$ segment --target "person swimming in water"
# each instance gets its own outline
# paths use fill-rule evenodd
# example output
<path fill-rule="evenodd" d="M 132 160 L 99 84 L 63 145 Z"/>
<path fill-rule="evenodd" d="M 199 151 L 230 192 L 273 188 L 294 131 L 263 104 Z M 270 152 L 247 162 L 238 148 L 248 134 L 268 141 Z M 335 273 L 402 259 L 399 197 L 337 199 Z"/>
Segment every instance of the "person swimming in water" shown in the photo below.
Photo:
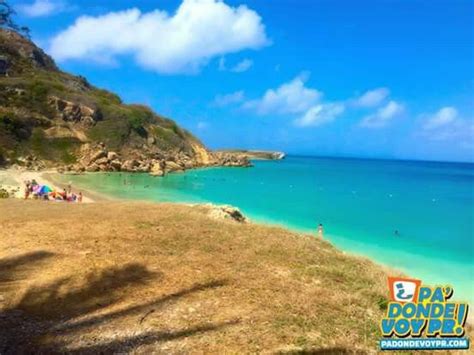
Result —
<path fill-rule="evenodd" d="M 394 235 L 399 236 L 400 234 L 398 230 L 395 230 L 394 233 Z"/>

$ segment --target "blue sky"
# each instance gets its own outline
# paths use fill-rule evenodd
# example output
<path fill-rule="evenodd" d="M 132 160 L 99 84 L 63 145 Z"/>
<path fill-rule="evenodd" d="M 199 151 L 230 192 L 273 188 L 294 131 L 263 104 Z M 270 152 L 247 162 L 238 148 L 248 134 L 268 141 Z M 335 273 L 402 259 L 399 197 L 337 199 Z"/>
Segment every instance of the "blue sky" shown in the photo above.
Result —
<path fill-rule="evenodd" d="M 159 113 L 172 118 L 198 136 L 211 148 L 247 148 L 282 150 L 290 153 L 315 155 L 462 161 L 474 161 L 474 58 L 473 1 L 443 1 L 390 0 L 356 1 L 318 0 L 297 1 L 283 0 L 268 1 L 166 0 L 116 1 L 68 0 L 10 0 L 18 12 L 17 21 L 31 27 L 33 39 L 54 57 L 63 70 L 86 76 L 94 85 L 116 91 L 126 102 L 148 104 Z"/>

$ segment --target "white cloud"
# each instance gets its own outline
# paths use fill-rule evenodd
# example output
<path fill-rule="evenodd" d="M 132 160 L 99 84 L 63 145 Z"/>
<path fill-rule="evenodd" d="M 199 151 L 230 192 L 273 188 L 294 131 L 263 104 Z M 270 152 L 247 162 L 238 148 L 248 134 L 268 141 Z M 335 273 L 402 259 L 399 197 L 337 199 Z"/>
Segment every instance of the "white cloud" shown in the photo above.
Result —
<path fill-rule="evenodd" d="M 428 118 L 423 126 L 424 130 L 430 130 L 444 126 L 445 126 L 453 122 L 457 118 L 458 114 L 457 110 L 453 107 L 443 107 L 438 111 L 434 114 L 428 116 Z"/>
<path fill-rule="evenodd" d="M 459 117 L 458 111 L 455 107 L 447 106 L 432 114 L 420 115 L 424 118 L 424 122 L 422 126 L 421 135 L 433 141 L 451 141 L 467 149 L 474 149 L 474 124 L 473 120 L 463 119 Z"/>
<path fill-rule="evenodd" d="M 222 95 L 217 95 L 214 100 L 214 105 L 217 106 L 221 107 L 226 106 L 228 105 L 242 102 L 244 99 L 244 91 L 240 90 L 242 91 L 237 91 L 233 93 Z"/>
<path fill-rule="evenodd" d="M 295 125 L 299 127 L 313 127 L 328 123 L 334 120 L 345 111 L 345 104 L 336 102 L 319 102 L 323 94 L 316 89 L 305 86 L 309 76 L 309 73 L 303 73 L 292 80 L 279 86 L 277 89 L 268 89 L 263 96 L 259 99 L 248 101 L 244 103 L 243 108 L 252 110 L 261 115 L 288 115 L 293 116 Z"/>
<path fill-rule="evenodd" d="M 329 103 L 327 104 L 319 104 L 310 108 L 303 116 L 295 120 L 295 124 L 300 127 L 313 126 L 319 126 L 323 124 L 331 122 L 336 119 L 336 117 L 342 114 L 345 110 L 345 106 L 340 103 Z"/>
<path fill-rule="evenodd" d="M 121 55 L 132 55 L 141 67 L 163 73 L 191 73 L 199 71 L 211 58 L 248 49 L 258 49 L 269 44 L 261 18 L 258 13 L 243 5 L 232 7 L 219 0 L 184 0 L 173 15 L 157 9 L 146 14 L 135 8 L 123 11 L 109 13 L 99 17 L 83 16 L 78 18 L 74 24 L 53 38 L 49 51 L 57 60 L 82 59 L 92 60 L 103 57 L 115 58 Z"/>
<path fill-rule="evenodd" d="M 393 119 L 400 115 L 404 110 L 404 106 L 401 104 L 393 100 L 391 100 L 384 106 L 378 109 L 376 113 L 366 116 L 360 123 L 361 127 L 371 128 L 381 128 L 386 126 Z"/>
<path fill-rule="evenodd" d="M 255 100 L 249 101 L 244 104 L 244 108 L 255 110 L 257 114 L 263 115 L 272 114 L 297 114 L 305 112 L 317 103 L 322 94 L 318 90 L 306 87 L 305 84 L 309 75 L 303 74 L 282 85 L 276 89 L 270 89 L 266 91 L 262 98 Z"/>
<path fill-rule="evenodd" d="M 233 72 L 239 73 L 247 71 L 253 65 L 253 61 L 248 59 L 244 59 L 233 67 L 231 70 Z"/>
<path fill-rule="evenodd" d="M 379 105 L 389 96 L 390 92 L 388 88 L 380 88 L 374 89 L 366 92 L 354 100 L 353 105 L 360 107 L 374 107 Z"/>
<path fill-rule="evenodd" d="M 36 0 L 30 4 L 22 4 L 17 7 L 20 13 L 28 17 L 40 17 L 58 13 L 66 9 L 66 3 L 62 1 L 50 0 Z"/>

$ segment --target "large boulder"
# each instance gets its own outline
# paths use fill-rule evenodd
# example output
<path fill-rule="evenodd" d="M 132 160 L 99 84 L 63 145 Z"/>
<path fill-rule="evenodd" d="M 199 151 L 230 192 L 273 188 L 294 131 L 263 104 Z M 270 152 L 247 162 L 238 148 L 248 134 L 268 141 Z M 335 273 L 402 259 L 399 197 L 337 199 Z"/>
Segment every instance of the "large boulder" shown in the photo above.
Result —
<path fill-rule="evenodd" d="M 102 158 L 95 160 L 94 163 L 98 165 L 107 165 L 109 161 L 107 157 L 102 157 Z"/>
<path fill-rule="evenodd" d="M 238 222 L 243 223 L 247 221 L 247 219 L 241 212 L 238 208 L 231 206 L 222 206 L 221 209 L 224 213 L 232 219 Z"/>
<path fill-rule="evenodd" d="M 90 107 L 85 105 L 64 100 L 54 96 L 49 97 L 49 104 L 56 110 L 58 118 L 62 119 L 63 121 L 70 122 L 79 123 L 87 127 L 93 126 L 100 118 L 100 113 L 96 110 Z"/>
<path fill-rule="evenodd" d="M 152 171 L 148 173 L 150 174 L 148 175 L 158 177 L 163 177 L 165 175 L 164 171 L 160 170 L 156 171 Z"/>
<path fill-rule="evenodd" d="M 94 163 L 90 164 L 92 165 L 87 166 L 85 170 L 88 172 L 95 172 L 100 170 L 98 169 L 100 169 L 98 165 Z"/>
<path fill-rule="evenodd" d="M 168 172 L 180 172 L 184 171 L 184 167 L 179 164 L 173 161 L 166 161 L 165 164 L 165 171 Z"/>
<path fill-rule="evenodd" d="M 121 167 L 122 172 L 123 171 L 127 171 L 132 172 L 130 171 L 135 171 L 135 167 L 139 166 L 137 160 L 133 159 L 131 159 L 129 160 L 124 161 Z"/>
<path fill-rule="evenodd" d="M 165 173 L 163 169 L 163 165 L 162 162 L 156 162 L 156 161 L 152 163 L 149 174 L 152 176 L 160 176 L 158 177 L 164 176 Z"/>
<path fill-rule="evenodd" d="M 118 154 L 115 152 L 111 151 L 107 153 L 107 159 L 111 161 L 112 161 L 118 158 Z"/>
<path fill-rule="evenodd" d="M 109 164 L 111 168 L 115 171 L 120 171 L 122 166 L 122 163 L 117 159 L 113 160 L 109 163 Z"/>
<path fill-rule="evenodd" d="M 107 156 L 107 151 L 102 149 L 99 150 L 93 153 L 92 154 L 89 160 L 90 163 L 94 162 L 99 159 L 108 157 Z"/>
<path fill-rule="evenodd" d="M 218 206 L 214 205 L 208 205 L 210 209 L 208 214 L 211 218 L 223 220 L 228 220 L 240 223 L 247 223 L 248 219 L 246 218 L 238 208 L 228 205 L 222 205 Z"/>
<path fill-rule="evenodd" d="M 135 171 L 140 172 L 149 172 L 150 170 L 150 163 L 147 161 L 139 161 L 137 167 L 136 166 Z"/>

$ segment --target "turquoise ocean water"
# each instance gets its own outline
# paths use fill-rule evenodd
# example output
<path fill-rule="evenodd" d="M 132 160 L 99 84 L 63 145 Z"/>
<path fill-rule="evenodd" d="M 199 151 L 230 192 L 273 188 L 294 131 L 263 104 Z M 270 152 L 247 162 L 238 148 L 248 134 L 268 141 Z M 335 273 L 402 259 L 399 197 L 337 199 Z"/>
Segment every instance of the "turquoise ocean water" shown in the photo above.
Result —
<path fill-rule="evenodd" d="M 455 298 L 468 300 L 474 304 L 474 164 L 406 161 L 323 158 L 290 156 L 280 161 L 254 161 L 255 168 L 213 168 L 192 170 L 182 174 L 172 174 L 162 178 L 151 177 L 147 174 L 99 173 L 74 176 L 64 175 L 60 177 L 64 182 L 71 181 L 77 187 L 82 186 L 108 195 L 126 199 L 183 202 L 208 202 L 235 205 L 254 221 L 277 224 L 314 233 L 318 223 L 323 223 L 326 238 L 344 251 L 366 256 L 378 262 L 399 269 L 430 284 L 448 283 L 455 287 Z"/>

